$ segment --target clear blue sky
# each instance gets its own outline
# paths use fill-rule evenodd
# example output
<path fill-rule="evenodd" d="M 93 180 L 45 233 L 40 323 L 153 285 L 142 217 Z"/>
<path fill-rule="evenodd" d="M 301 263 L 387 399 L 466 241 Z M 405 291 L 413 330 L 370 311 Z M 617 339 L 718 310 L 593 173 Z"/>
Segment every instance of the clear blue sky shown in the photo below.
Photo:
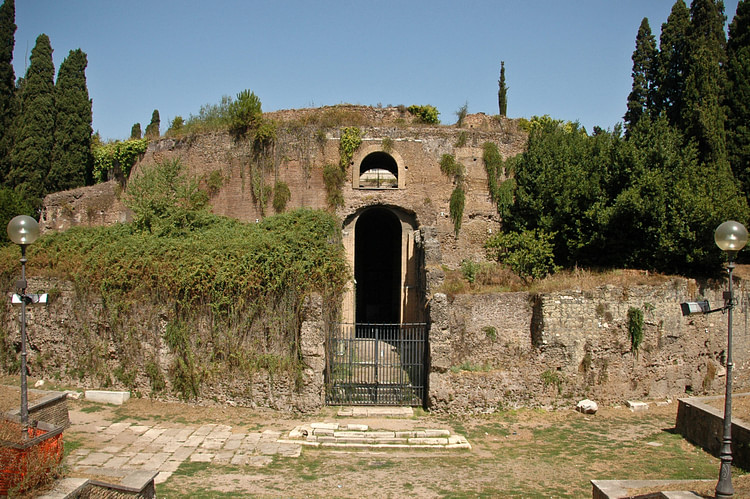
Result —
<path fill-rule="evenodd" d="M 37 35 L 45 32 L 51 40 L 56 71 L 71 49 L 81 48 L 88 56 L 87 81 L 93 104 L 93 127 L 105 139 L 128 139 L 132 124 L 140 122 L 144 130 L 155 108 L 160 112 L 162 133 L 174 117 L 199 113 L 201 105 L 218 103 L 223 95 L 234 96 L 243 89 L 253 90 L 262 101 L 264 111 L 350 103 L 366 105 L 431 104 L 439 108 L 441 123 L 455 123 L 455 112 L 466 102 L 470 113 L 498 114 L 497 96 L 500 61 L 505 60 L 509 117 L 549 114 L 555 118 L 581 122 L 590 132 L 595 124 L 609 130 L 622 119 L 631 85 L 632 53 L 641 19 L 647 16 L 657 40 L 674 0 L 522 0 L 338 1 L 264 0 L 16 0 L 16 44 L 13 62 L 17 77 L 24 75 Z M 738 0 L 725 0 L 728 21 L 734 16 Z"/>

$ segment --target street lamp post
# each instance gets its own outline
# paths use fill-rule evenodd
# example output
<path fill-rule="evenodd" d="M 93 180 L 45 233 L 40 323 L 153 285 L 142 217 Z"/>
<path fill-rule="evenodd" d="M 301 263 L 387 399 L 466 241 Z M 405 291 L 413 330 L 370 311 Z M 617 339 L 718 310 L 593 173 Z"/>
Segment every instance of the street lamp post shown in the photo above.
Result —
<path fill-rule="evenodd" d="M 28 438 L 28 406 L 26 373 L 27 369 L 26 362 L 26 307 L 29 301 L 26 291 L 27 285 L 25 273 L 26 255 L 26 247 L 36 241 L 39 235 L 39 227 L 37 221 L 28 215 L 20 215 L 13 218 L 7 226 L 7 233 L 12 242 L 19 245 L 21 249 L 21 279 L 17 281 L 16 286 L 21 302 L 21 404 L 20 413 L 24 438 Z"/>
<path fill-rule="evenodd" d="M 726 384 L 723 427 L 723 436 L 720 451 L 720 458 L 721 462 L 719 479 L 715 490 L 717 498 L 732 498 L 734 494 L 731 478 L 732 453 L 731 446 L 731 414 L 732 392 L 732 370 L 733 366 L 732 353 L 732 328 L 734 300 L 733 289 L 734 256 L 746 245 L 748 238 L 748 233 L 746 229 L 741 223 L 734 221 L 727 221 L 718 226 L 715 232 L 715 241 L 718 247 L 727 253 L 728 259 L 727 269 L 729 278 L 728 289 L 724 294 L 725 305 L 728 315 L 727 348 L 726 357 Z"/>

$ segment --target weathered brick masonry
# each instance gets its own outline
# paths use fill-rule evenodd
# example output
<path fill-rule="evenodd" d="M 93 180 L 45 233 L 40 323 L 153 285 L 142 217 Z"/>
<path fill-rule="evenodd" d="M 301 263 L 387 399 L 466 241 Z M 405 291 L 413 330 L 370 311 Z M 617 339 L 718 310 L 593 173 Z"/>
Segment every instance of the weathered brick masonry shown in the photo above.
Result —
<path fill-rule="evenodd" d="M 154 141 L 136 166 L 133 174 L 162 159 L 180 158 L 191 174 L 206 184 L 211 176 L 221 178 L 221 186 L 210 194 L 213 212 L 251 222 L 274 212 L 269 202 L 262 207 L 253 195 L 253 182 L 271 186 L 279 180 L 287 183 L 292 194 L 287 207 L 327 208 L 323 166 L 340 162 L 339 144 L 343 126 L 359 126 L 363 140 L 352 159 L 343 191 L 344 205 L 335 211 L 341 220 L 344 245 L 353 266 L 357 223 L 366 212 L 378 207 L 395 215 L 402 230 L 401 321 L 426 321 L 429 325 L 429 406 L 441 410 L 491 410 L 501 406 L 570 404 L 584 395 L 618 403 L 626 398 L 680 396 L 687 392 L 721 391 L 726 328 L 726 315 L 681 318 L 678 303 L 704 295 L 716 306 L 722 303 L 719 289 L 701 289 L 691 280 L 675 279 L 659 286 L 603 287 L 594 290 L 536 294 L 520 293 L 474 294 L 448 296 L 440 292 L 444 266 L 456 268 L 463 259 L 484 260 L 483 242 L 502 225 L 489 195 L 481 148 L 485 142 L 494 142 L 505 158 L 522 152 L 526 138 L 514 122 L 481 115 L 468 116 L 463 127 L 415 125 L 399 108 L 339 107 L 282 111 L 265 115 L 278 123 L 278 137 L 265 170 L 252 166 L 250 144 L 218 132 Z M 213 386 L 210 394 L 219 402 L 307 410 L 323 405 L 324 337 L 319 305 L 312 303 L 302 333 L 302 352 L 308 367 L 304 373 L 304 388 L 298 392 L 294 381 L 258 375 L 250 379 L 225 380 L 226 386 Z M 39 374 L 65 373 L 65 363 L 84 343 L 80 330 L 106 331 L 106 318 L 96 313 L 74 313 L 70 308 L 82 306 L 70 284 L 58 283 L 61 294 L 57 305 L 35 310 L 30 329 L 49 323 L 50 333 L 35 329 L 41 348 L 30 357 Z M 120 200 L 121 186 L 111 183 L 47 196 L 42 222 L 43 230 L 63 230 L 74 225 L 98 225 L 128 221 L 131 216 Z M 439 171 L 441 155 L 451 154 L 465 167 L 466 199 L 461 229 L 457 238 L 448 211 L 455 180 Z M 745 288 L 740 287 L 741 299 L 735 318 L 735 383 L 739 390 L 748 383 L 748 337 Z M 360 188 L 361 165 L 373 158 L 386 158 L 397 179 L 397 188 Z M 645 310 L 644 341 L 638 352 L 631 352 L 626 313 L 631 306 Z M 170 353 L 159 338 L 158 311 L 140 311 L 143 327 L 154 330 L 152 345 L 167 366 Z M 355 318 L 351 286 L 342 306 L 345 322 Z M 113 369 L 119 360 L 111 348 L 106 359 Z M 18 335 L 14 322 L 7 320 L 10 335 Z M 48 347 L 53 355 L 35 361 Z M 145 375 L 137 381 L 147 390 Z M 64 328 L 53 335 L 54 326 Z M 83 305 L 96 308 L 95 301 Z"/>

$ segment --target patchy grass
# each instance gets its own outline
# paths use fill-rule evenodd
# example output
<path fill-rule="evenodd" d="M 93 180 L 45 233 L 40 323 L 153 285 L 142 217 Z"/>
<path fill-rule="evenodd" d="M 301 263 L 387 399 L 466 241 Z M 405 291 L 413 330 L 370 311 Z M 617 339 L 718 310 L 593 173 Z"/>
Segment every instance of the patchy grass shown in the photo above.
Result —
<path fill-rule="evenodd" d="M 674 279 L 674 277 L 640 270 L 621 269 L 601 271 L 582 269 L 563 270 L 545 278 L 532 281 L 528 284 L 502 264 L 493 262 L 482 262 L 477 265 L 477 272 L 467 277 L 465 269 L 451 269 L 444 266 L 445 279 L 439 291 L 452 295 L 468 293 L 475 294 L 497 292 L 506 292 L 525 291 L 537 293 L 545 293 L 572 289 L 591 290 L 606 284 L 620 286 L 659 285 Z"/>
<path fill-rule="evenodd" d="M 382 497 L 418 496 L 463 497 L 583 497 L 590 494 L 590 479 L 687 479 L 712 478 L 718 468 L 718 460 L 686 442 L 672 430 L 676 406 L 665 410 L 637 415 L 625 410 L 610 410 L 595 416 L 585 416 L 572 411 L 550 412 L 538 410 L 518 410 L 480 416 L 450 417 L 424 416 L 424 426 L 450 425 L 454 432 L 467 436 L 474 448 L 467 452 L 372 451 L 334 452 L 329 450 L 305 448 L 300 458 L 276 458 L 268 467 L 247 469 L 252 478 L 231 484 L 243 493 L 257 497 L 348 497 L 376 491 Z M 196 466 L 192 478 L 200 479 L 201 487 L 223 490 L 223 471 L 209 467 L 202 469 Z M 180 474 L 175 474 L 167 483 L 171 490 L 186 490 Z M 160 496 L 181 497 L 163 493 L 160 489 Z"/>

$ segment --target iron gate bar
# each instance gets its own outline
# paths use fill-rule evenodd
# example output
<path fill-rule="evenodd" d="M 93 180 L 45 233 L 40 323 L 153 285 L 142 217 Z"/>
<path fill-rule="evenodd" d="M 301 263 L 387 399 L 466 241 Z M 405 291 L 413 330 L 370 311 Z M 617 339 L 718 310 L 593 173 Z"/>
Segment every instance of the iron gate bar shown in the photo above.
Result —
<path fill-rule="evenodd" d="M 403 405 L 422 406 L 425 397 L 426 363 L 426 323 L 384 324 L 358 323 L 354 324 L 334 324 L 329 332 L 327 344 L 326 389 L 326 403 L 330 405 Z"/>

